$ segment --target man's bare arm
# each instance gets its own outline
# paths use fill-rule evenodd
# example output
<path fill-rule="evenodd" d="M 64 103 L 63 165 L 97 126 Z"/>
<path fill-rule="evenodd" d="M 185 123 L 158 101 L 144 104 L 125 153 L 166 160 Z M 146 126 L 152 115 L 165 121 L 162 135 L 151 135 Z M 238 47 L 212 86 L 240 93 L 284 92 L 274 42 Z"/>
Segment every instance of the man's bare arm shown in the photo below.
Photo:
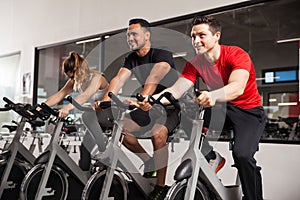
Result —
<path fill-rule="evenodd" d="M 129 69 L 125 68 L 121 68 L 118 73 L 111 81 L 108 88 L 107 92 L 104 96 L 101 101 L 110 101 L 110 97 L 108 95 L 109 92 L 111 92 L 116 95 L 117 95 L 120 90 L 124 85 L 127 80 L 128 80 L 132 73 Z"/>

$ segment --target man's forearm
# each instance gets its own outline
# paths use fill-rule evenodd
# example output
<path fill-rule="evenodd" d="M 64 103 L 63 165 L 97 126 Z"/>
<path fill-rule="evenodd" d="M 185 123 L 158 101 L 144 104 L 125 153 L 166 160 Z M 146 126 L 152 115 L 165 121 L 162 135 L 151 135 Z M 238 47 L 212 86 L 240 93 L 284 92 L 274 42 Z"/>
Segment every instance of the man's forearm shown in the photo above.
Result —
<path fill-rule="evenodd" d="M 176 82 L 175 82 L 173 86 L 164 90 L 160 93 L 156 95 L 152 96 L 156 99 L 161 95 L 166 92 L 170 92 L 173 96 L 175 99 L 179 99 L 183 94 L 193 86 L 193 82 L 185 78 L 180 77 Z M 165 99 L 162 99 L 162 102 L 160 103 L 166 104 L 170 103 Z"/>
<path fill-rule="evenodd" d="M 114 78 L 113 78 L 109 85 L 109 86 L 106 93 L 105 94 L 101 101 L 110 101 L 110 97 L 108 95 L 109 92 L 111 92 L 116 95 L 117 95 L 123 85 L 119 83 L 119 79 L 116 77 Z"/>

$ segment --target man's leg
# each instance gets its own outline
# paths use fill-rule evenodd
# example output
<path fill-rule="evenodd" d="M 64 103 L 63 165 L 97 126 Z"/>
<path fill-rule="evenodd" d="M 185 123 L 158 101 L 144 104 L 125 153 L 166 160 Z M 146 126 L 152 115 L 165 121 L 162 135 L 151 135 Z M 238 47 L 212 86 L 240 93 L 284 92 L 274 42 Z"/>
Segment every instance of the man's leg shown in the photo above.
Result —
<path fill-rule="evenodd" d="M 139 130 L 140 130 L 140 126 L 136 123 L 130 119 L 126 118 L 124 118 L 124 131 L 127 133 L 123 140 L 123 143 L 125 147 L 134 153 L 136 153 L 138 157 L 144 161 L 144 162 L 148 161 L 151 157 L 150 156 L 140 144 L 137 139 L 134 135 L 130 134 L 131 132 L 135 132 Z"/>
<path fill-rule="evenodd" d="M 265 118 L 264 111 L 257 108 L 245 110 L 233 106 L 229 106 L 227 111 L 229 117 L 233 123 L 234 138 L 233 155 L 234 160 L 239 174 L 242 186 L 244 197 L 247 200 L 262 200 L 262 187 L 260 169 L 256 164 L 256 160 L 254 159 L 254 155 L 258 148 L 259 141 L 263 132 L 265 123 Z"/>
<path fill-rule="evenodd" d="M 155 166 L 157 173 L 157 185 L 161 186 L 165 186 L 165 181 L 167 169 L 168 159 L 168 147 L 166 142 L 167 140 L 168 134 L 168 130 L 165 126 L 157 124 L 153 126 L 152 133 L 152 140 L 154 151 L 154 156 Z"/>
<path fill-rule="evenodd" d="M 201 152 L 204 156 L 206 160 L 212 167 L 212 168 L 215 172 L 216 173 L 223 167 L 225 163 L 225 159 L 217 152 L 214 151 L 213 147 L 209 144 L 209 140 L 206 138 L 204 138 L 202 145 Z M 188 134 L 191 134 L 193 126 L 192 121 L 188 119 L 184 118 L 186 117 L 184 115 L 181 120 L 181 125 L 183 126 L 184 130 L 188 132 Z M 211 116 L 211 112 L 212 112 L 211 108 L 206 108 L 204 112 L 204 122 L 203 127 L 206 128 L 210 128 Z M 218 118 L 213 120 L 217 120 L 218 122 Z"/>
<path fill-rule="evenodd" d="M 169 188 L 169 187 L 165 185 L 165 181 L 167 172 L 168 156 L 168 147 L 166 141 L 167 141 L 168 133 L 168 128 L 163 125 L 155 124 L 152 130 L 152 140 L 154 151 L 154 155 L 155 167 L 157 174 L 157 181 L 153 191 L 150 193 L 148 199 L 151 200 L 164 199 L 166 195 Z"/>

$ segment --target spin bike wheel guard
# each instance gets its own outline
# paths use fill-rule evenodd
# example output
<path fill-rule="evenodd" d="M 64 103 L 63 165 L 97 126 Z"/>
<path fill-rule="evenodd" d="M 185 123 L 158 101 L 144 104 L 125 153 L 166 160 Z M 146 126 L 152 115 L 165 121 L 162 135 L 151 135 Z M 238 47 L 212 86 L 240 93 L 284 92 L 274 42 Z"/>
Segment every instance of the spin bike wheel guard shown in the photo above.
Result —
<path fill-rule="evenodd" d="M 100 197 L 103 186 L 103 183 L 105 179 L 106 174 L 106 170 L 102 170 L 95 173 L 91 176 L 83 191 L 82 195 L 82 199 L 87 200 L 95 199 L 99 199 Z M 128 188 L 126 184 L 124 179 L 121 174 L 115 173 L 113 179 L 109 194 L 109 197 L 114 197 L 114 200 L 127 200 L 128 192 Z"/>
<path fill-rule="evenodd" d="M 185 180 L 178 182 L 173 186 L 171 187 L 166 196 L 166 200 L 184 200 L 185 193 L 187 185 L 187 181 Z M 194 198 L 194 200 L 210 200 L 209 194 L 207 188 L 199 181 L 197 181 L 196 192 Z"/>
<path fill-rule="evenodd" d="M 29 163 L 21 162 L 20 162 L 16 159 L 12 167 L 12 169 L 8 178 L 7 181 L 12 182 L 12 189 L 8 189 L 4 190 L 2 195 L 1 198 L 1 199 L 5 199 L 9 200 L 18 199 L 19 197 L 19 193 L 21 184 L 23 179 L 28 171 L 29 171 L 30 165 Z M 7 164 L 7 160 L 1 160 L 0 163 L 0 177 L 2 177 Z"/>
<path fill-rule="evenodd" d="M 68 183 L 68 181 L 65 173 L 58 167 L 54 165 L 51 170 L 48 181 L 47 180 L 46 188 L 51 188 L 51 193 L 53 193 L 53 195 L 51 195 L 43 197 L 43 200 L 63 200 L 67 199 Z M 37 195 L 38 185 L 40 184 L 42 175 L 45 169 L 45 165 L 39 165 L 41 164 L 34 166 L 27 174 L 24 179 L 21 186 L 20 198 L 23 200 L 34 200 L 35 198 L 36 193 Z"/>

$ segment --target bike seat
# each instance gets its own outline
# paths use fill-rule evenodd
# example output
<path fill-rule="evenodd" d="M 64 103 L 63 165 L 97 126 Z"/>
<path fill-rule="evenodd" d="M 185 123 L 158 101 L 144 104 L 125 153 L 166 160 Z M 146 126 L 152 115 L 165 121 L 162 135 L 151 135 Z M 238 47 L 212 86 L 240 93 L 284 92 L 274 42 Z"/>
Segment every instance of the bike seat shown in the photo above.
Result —
<path fill-rule="evenodd" d="M 72 135 L 72 133 L 76 133 L 77 132 L 77 128 L 76 125 L 67 125 L 63 126 L 62 130 L 68 135 Z"/>
<path fill-rule="evenodd" d="M 45 125 L 45 122 L 43 121 L 33 120 L 35 121 L 30 121 L 30 123 L 33 128 L 40 127 Z"/>
<path fill-rule="evenodd" d="M 1 152 L 0 156 L 0 160 L 1 160 L 5 159 L 9 157 L 11 153 L 9 150 L 5 150 Z"/>
<path fill-rule="evenodd" d="M 192 167 L 192 163 L 191 159 L 186 159 L 188 160 L 184 160 L 179 166 L 176 170 L 175 172 L 174 179 L 176 181 L 181 181 L 181 180 L 190 178 L 192 175 L 193 168 Z"/>
<path fill-rule="evenodd" d="M 10 133 L 16 130 L 17 128 L 17 126 L 15 125 L 3 125 L 2 128 L 7 128 L 8 129 Z"/>

